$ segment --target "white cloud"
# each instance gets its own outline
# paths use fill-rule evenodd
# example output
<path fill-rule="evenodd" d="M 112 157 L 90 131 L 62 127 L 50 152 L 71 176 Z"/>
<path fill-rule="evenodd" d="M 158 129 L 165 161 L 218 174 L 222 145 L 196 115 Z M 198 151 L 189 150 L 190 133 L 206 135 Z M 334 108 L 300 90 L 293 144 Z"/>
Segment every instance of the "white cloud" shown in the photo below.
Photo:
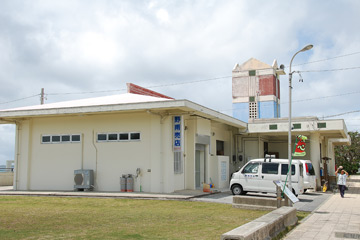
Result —
<path fill-rule="evenodd" d="M 156 16 L 158 20 L 162 23 L 169 23 L 169 16 L 168 12 L 164 9 L 160 9 L 156 11 Z"/>

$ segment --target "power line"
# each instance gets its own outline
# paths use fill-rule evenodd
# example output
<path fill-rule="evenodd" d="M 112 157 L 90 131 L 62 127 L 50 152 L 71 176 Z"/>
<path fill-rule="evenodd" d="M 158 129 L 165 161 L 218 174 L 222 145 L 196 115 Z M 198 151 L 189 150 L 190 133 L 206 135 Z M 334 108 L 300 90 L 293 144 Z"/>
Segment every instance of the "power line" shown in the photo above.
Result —
<path fill-rule="evenodd" d="M 228 78 L 233 77 L 231 76 L 224 76 L 222 77 L 218 77 L 205 79 L 192 81 L 186 82 L 173 83 L 158 85 L 149 86 L 145 86 L 145 88 L 155 88 L 172 86 L 189 84 L 203 82 L 207 81 L 211 81 Z M 63 95 L 80 94 L 87 94 L 98 93 L 111 92 L 115 92 L 124 91 L 127 89 L 125 88 L 121 89 L 113 90 L 93 91 L 86 92 L 68 93 L 49 93 L 46 95 Z"/>
<path fill-rule="evenodd" d="M 222 76 L 224 77 L 219 77 L 206 79 L 191 81 L 187 82 L 173 83 L 158 85 L 149 86 L 145 86 L 145 88 L 156 88 L 173 86 L 180 85 L 191 84 L 195 83 L 211 81 L 228 78 L 230 78 L 233 76 Z M 64 93 L 49 93 L 46 95 L 68 95 L 87 94 L 101 93 L 116 92 L 124 91 L 126 90 L 124 87 L 123 89 L 111 90 L 96 91 L 80 92 L 76 92 L 70 93 L 72 92 Z M 352 70 L 356 69 L 360 69 L 360 67 L 353 67 L 349 68 L 332 69 L 324 70 L 310 70 L 296 71 L 299 72 L 320 72 L 339 71 Z"/>
<path fill-rule="evenodd" d="M 359 112 L 360 112 L 360 110 L 356 110 L 354 111 L 346 112 L 333 115 L 325 116 L 322 118 L 328 118 L 335 117 L 343 115 L 348 114 Z"/>
<path fill-rule="evenodd" d="M 302 102 L 315 100 L 322 99 L 347 95 L 358 94 L 360 93 L 360 91 L 356 91 L 356 92 L 345 93 L 341 94 L 325 96 L 312 98 L 306 99 L 296 100 L 292 101 L 293 103 L 296 102 Z M 243 107 L 235 108 L 223 110 L 219 110 L 219 111 L 224 112 L 235 110 L 241 110 L 249 108 L 247 107 L 249 106 L 245 106 Z M 271 103 L 262 103 L 262 107 L 273 107 L 273 104 Z M 290 102 L 281 102 L 280 105 L 288 104 Z"/>
<path fill-rule="evenodd" d="M 5 102 L 1 102 L 0 105 L 5 104 L 11 103 L 14 102 L 23 100 L 38 96 L 40 96 L 40 94 L 35 94 L 37 95 L 34 95 L 18 99 Z"/>
<path fill-rule="evenodd" d="M 333 57 L 324 59 L 318 60 L 313 61 L 300 64 L 297 64 L 293 66 L 298 66 L 310 64 L 315 63 L 326 61 L 334 59 L 339 58 L 345 57 L 353 55 L 360 54 L 360 52 L 356 52 L 348 54 L 347 54 Z"/>
<path fill-rule="evenodd" d="M 124 91 L 127 89 L 125 88 L 121 89 L 113 90 L 106 90 L 96 91 L 80 92 L 74 92 L 70 93 L 72 92 L 62 93 L 48 93 L 45 95 L 69 95 L 86 94 L 102 93 L 111 92 L 115 92 Z"/>
<path fill-rule="evenodd" d="M 349 68 L 342 68 L 336 69 L 320 70 L 303 70 L 298 72 L 323 72 L 338 71 L 342 71 L 349 70 L 360 69 L 360 67 L 351 67 Z"/>
<path fill-rule="evenodd" d="M 186 82 L 174 83 L 158 85 L 151 86 L 147 86 L 147 88 L 155 88 L 171 86 L 181 85 L 210 81 L 228 78 L 232 77 L 233 76 L 225 76 L 221 77 L 211 78 L 205 79 Z M 122 89 L 110 90 L 95 91 L 79 92 L 56 93 L 48 93 L 45 95 L 66 95 L 87 94 L 103 93 L 116 92 L 124 91 L 127 89 L 123 88 Z M 300 64 L 294 65 L 295 66 L 305 65 L 320 62 L 330 60 L 338 58 L 345 57 L 353 55 L 360 54 L 360 52 L 355 52 L 353 53 L 337 56 L 330 58 L 313 61 Z M 338 69 L 322 70 L 309 70 L 299 71 L 302 72 L 317 72 L 338 71 L 351 70 L 355 69 L 359 69 L 360 67 L 353 67 L 351 68 L 342 68 Z M 10 103 L 27 99 L 37 96 L 41 95 L 39 94 L 38 94 L 10 101 L 0 103 L 0 105 Z M 322 97 L 318 98 L 308 99 L 296 101 L 293 102 L 306 101 L 317 99 L 325 98 L 327 97 L 325 97 Z M 329 97 L 333 97 L 331 96 L 326 96 Z M 225 110 L 223 111 L 227 111 L 229 110 Z"/>

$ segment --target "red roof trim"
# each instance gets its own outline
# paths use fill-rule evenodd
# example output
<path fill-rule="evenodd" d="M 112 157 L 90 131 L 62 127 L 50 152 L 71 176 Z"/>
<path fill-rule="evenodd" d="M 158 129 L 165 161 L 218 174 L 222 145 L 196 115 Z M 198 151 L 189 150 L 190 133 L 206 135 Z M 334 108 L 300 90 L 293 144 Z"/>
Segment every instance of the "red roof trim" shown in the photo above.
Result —
<path fill-rule="evenodd" d="M 127 92 L 130 93 L 142 95 L 157 97 L 169 99 L 175 99 L 154 91 L 150 90 L 134 84 L 132 83 L 127 83 Z"/>

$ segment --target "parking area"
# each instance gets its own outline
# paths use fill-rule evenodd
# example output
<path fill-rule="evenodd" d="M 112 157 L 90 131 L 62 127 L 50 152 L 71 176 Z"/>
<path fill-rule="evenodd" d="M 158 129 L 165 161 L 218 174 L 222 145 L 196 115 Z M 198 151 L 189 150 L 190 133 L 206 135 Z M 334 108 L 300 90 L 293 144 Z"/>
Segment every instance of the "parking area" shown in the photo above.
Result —
<path fill-rule="evenodd" d="M 331 192 L 324 193 L 322 192 L 311 192 L 311 191 L 304 194 L 299 195 L 298 197 L 300 201 L 293 205 L 299 211 L 311 212 L 315 210 L 328 199 L 334 194 Z M 224 192 L 198 197 L 192 199 L 193 201 L 197 201 L 210 202 L 228 204 L 232 204 L 232 198 L 233 196 L 230 191 L 226 191 L 228 192 Z M 249 193 L 247 193 L 247 196 L 252 196 L 268 198 L 276 198 L 275 194 L 250 193 Z"/>
<path fill-rule="evenodd" d="M 186 200 L 208 202 L 227 204 L 232 204 L 233 200 L 233 196 L 231 192 L 226 190 L 218 193 L 210 194 L 198 190 L 196 191 L 187 190 L 178 192 L 171 194 L 160 194 L 138 193 L 136 192 L 132 193 L 110 192 L 106 193 L 102 192 L 59 192 L 37 191 L 13 191 L 13 186 L 0 186 L 0 195 L 18 195 L 57 196 L 69 196 L 92 197 L 103 197 L 126 198 L 168 199 L 175 200 Z M 293 205 L 299 211 L 311 212 L 314 211 L 329 198 L 334 194 L 328 191 L 327 193 L 310 191 L 306 193 L 298 196 L 300 201 Z M 276 198 L 276 194 L 254 193 L 247 193 L 246 196 L 262 197 L 267 198 Z"/>

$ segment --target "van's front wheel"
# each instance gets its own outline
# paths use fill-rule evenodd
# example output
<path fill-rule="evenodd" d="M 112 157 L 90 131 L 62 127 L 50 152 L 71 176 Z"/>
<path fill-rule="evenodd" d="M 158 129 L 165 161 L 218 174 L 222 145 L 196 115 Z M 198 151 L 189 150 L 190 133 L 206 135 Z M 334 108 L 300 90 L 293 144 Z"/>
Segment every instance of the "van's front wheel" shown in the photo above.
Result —
<path fill-rule="evenodd" d="M 245 194 L 241 185 L 235 184 L 237 185 L 233 185 L 231 189 L 233 195 L 241 195 Z"/>

